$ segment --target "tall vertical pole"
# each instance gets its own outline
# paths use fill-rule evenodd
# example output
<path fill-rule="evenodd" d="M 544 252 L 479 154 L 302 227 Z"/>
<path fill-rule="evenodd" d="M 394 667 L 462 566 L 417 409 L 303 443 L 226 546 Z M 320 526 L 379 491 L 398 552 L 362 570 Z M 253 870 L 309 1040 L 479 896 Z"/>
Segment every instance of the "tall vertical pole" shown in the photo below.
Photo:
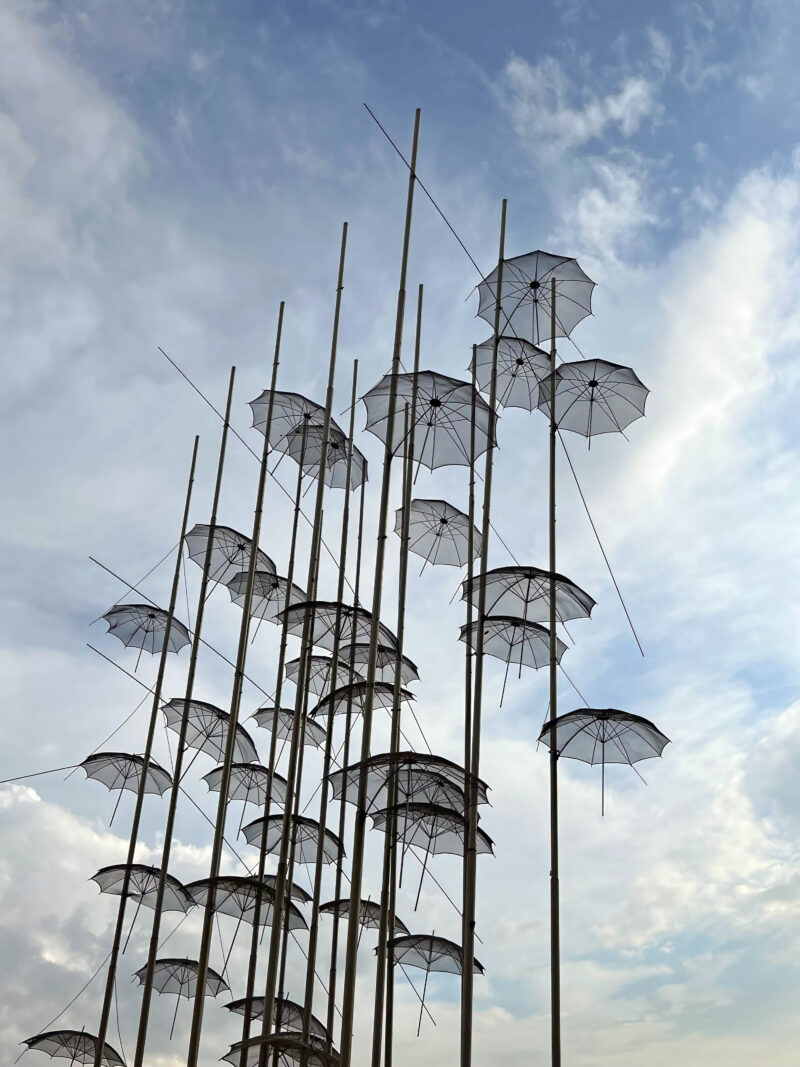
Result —
<path fill-rule="evenodd" d="M 551 278 L 551 334 L 549 478 L 549 698 L 552 742 L 549 751 L 551 864 L 550 875 L 551 947 L 551 1055 L 552 1067 L 561 1067 L 560 995 L 560 913 L 559 886 L 557 746 L 555 742 L 556 730 L 554 726 L 557 714 L 556 555 L 556 439 L 557 431 L 556 398 L 556 280 Z"/>
<path fill-rule="evenodd" d="M 304 619 L 290 752 L 281 843 L 274 893 L 273 915 L 265 988 L 264 1012 L 262 1018 L 262 1037 L 267 1038 L 271 1028 L 271 1010 L 277 987 L 284 907 L 286 894 L 293 807 L 299 751 L 304 725 L 303 714 L 307 693 L 308 660 L 310 655 L 313 617 L 309 609 Z M 322 527 L 322 513 L 337 350 L 343 286 L 347 231 L 347 223 L 344 222 L 341 242 L 325 411 L 312 536 L 306 591 L 309 603 L 316 600 Z M 267 1054 L 266 1046 L 262 1046 L 259 1057 L 260 1067 L 265 1067 Z"/>
<path fill-rule="evenodd" d="M 309 1041 L 313 1002 L 322 879 L 325 855 L 325 834 L 327 823 L 328 795 L 328 776 L 331 766 L 335 704 L 331 700 L 327 718 L 318 822 L 318 835 L 313 886 L 311 920 L 309 926 L 309 934 L 303 1020 L 303 1041 Z M 333 644 L 331 668 L 329 678 L 329 696 L 338 688 L 338 676 L 341 629 L 341 613 L 345 581 L 349 530 L 351 479 L 353 463 L 355 416 L 357 398 L 358 364 L 356 359 L 353 368 L 345 489 L 342 519 L 337 592 L 336 627 Z"/>
<path fill-rule="evenodd" d="M 391 1067 L 393 1044 L 394 958 L 387 945 L 393 936 L 396 901 L 397 800 L 398 796 L 397 769 L 393 768 L 389 778 L 388 805 L 390 811 L 384 843 L 384 861 L 379 936 L 377 951 L 378 957 L 373 1035 L 372 1067 L 380 1067 L 380 1033 L 382 1018 L 382 990 L 385 979 L 386 1013 L 384 1053 L 385 1067 Z M 404 479 L 402 489 L 402 518 L 399 559 L 397 625 L 397 650 L 393 691 L 390 755 L 395 757 L 400 750 L 402 670 L 405 628 L 405 617 L 410 531 L 410 507 L 412 494 L 421 338 L 423 287 L 420 283 L 418 293 L 411 407 L 406 406 L 405 455 Z"/>
<path fill-rule="evenodd" d="M 160 703 L 171 630 L 178 594 L 181 568 L 183 561 L 183 547 L 187 526 L 195 474 L 199 438 L 195 436 L 175 567 L 163 639 L 163 645 L 160 655 L 150 720 L 146 740 L 129 841 L 126 865 L 109 963 L 96 1045 L 94 1067 L 100 1067 L 114 992 L 117 965 L 125 916 L 126 905 L 130 887 L 131 870 L 138 840 L 138 833 Z M 173 781 L 173 792 L 178 790 L 177 781 Z"/>
<path fill-rule="evenodd" d="M 498 344 L 501 328 L 502 296 L 507 200 L 502 201 L 492 364 L 489 406 L 489 430 L 485 460 L 481 550 L 475 659 L 471 762 L 470 767 L 470 800 L 467 812 L 467 867 L 465 885 L 464 939 L 462 949 L 462 1010 L 461 1067 L 470 1067 L 472 1060 L 473 967 L 475 931 L 477 837 L 477 783 L 479 779 L 486 600 L 486 573 L 488 569 L 491 499 L 496 420 Z"/>
<path fill-rule="evenodd" d="M 270 814 L 272 807 L 272 790 L 277 758 L 278 724 L 281 704 L 285 660 L 288 636 L 288 619 L 285 614 L 282 622 L 274 700 L 274 710 L 270 741 L 267 788 L 263 812 L 263 825 L 256 878 L 259 885 L 264 883 L 267 852 L 266 848 Z M 261 893 L 256 898 L 252 925 L 242 1032 L 242 1049 L 240 1067 L 247 1067 L 247 1048 L 252 1020 L 252 1002 L 254 995 L 259 943 L 261 936 Z M 287 595 L 285 599 L 284 612 L 291 606 L 291 592 L 294 575 L 296 547 L 304 469 L 305 445 L 305 425 L 295 494 L 287 578 Z"/>
<path fill-rule="evenodd" d="M 144 981 L 142 985 L 142 995 L 134 1063 L 134 1067 L 142 1067 L 146 1042 L 155 967 L 177 805 L 182 775 L 187 730 L 203 624 L 205 604 L 209 584 L 218 508 L 224 465 L 235 374 L 235 368 L 231 368 L 230 378 L 221 438 L 213 500 L 196 614 L 186 685 L 184 703 L 173 771 L 173 783 L 167 815 L 159 878 L 153 912 L 153 921 Z"/>
<path fill-rule="evenodd" d="M 359 919 L 366 824 L 367 761 L 370 751 L 375 682 L 376 678 L 379 630 L 390 484 L 397 391 L 396 377 L 400 369 L 406 290 L 406 284 L 420 119 L 420 110 L 416 109 L 409 178 L 392 362 L 391 371 L 392 375 L 377 538 L 366 695 L 362 719 L 361 765 L 354 830 L 349 917 L 347 935 L 342 1014 L 342 1029 L 340 1053 L 340 1067 L 350 1067 L 352 1048 Z"/>
<path fill-rule="evenodd" d="M 338 964 L 338 940 L 340 920 L 338 906 L 333 912 L 326 1026 L 326 1054 L 331 1052 L 336 1002 L 337 968 Z M 359 604 L 366 479 L 362 482 L 360 494 L 355 570 L 353 590 L 353 607 L 358 608 Z M 336 865 L 334 900 L 338 902 L 341 898 L 341 892 L 344 857 L 344 842 L 347 806 L 343 796 L 340 801 L 338 830 L 339 846 Z M 345 721 L 345 732 L 341 767 L 348 768 L 350 751 L 352 720 L 352 692 L 348 697 Z M 356 649 L 354 640 L 351 646 L 349 669 L 349 684 L 353 685 Z"/>
<path fill-rule="evenodd" d="M 271 445 L 271 417 L 275 394 L 273 389 L 270 395 L 253 520 L 250 555 L 240 629 L 219 795 L 209 874 L 209 887 L 204 914 L 187 1062 L 187 1067 L 197 1067 L 205 1002 L 205 987 L 208 970 L 216 902 L 216 881 L 219 876 L 230 787 L 231 767 L 233 762 L 250 629 L 252 597 L 257 564 L 268 463 Z M 281 302 L 273 363 L 273 377 L 277 374 L 280 352 L 284 306 Z"/>

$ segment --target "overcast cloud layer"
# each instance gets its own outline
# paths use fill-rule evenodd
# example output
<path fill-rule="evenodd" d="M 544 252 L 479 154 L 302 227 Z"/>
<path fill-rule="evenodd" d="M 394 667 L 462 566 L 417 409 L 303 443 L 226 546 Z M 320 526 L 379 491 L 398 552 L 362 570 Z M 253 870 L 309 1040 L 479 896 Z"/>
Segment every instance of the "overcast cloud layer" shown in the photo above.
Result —
<path fill-rule="evenodd" d="M 624 708 L 652 719 L 672 740 L 660 761 L 607 773 L 606 818 L 600 819 L 599 773 L 564 761 L 561 797 L 564 1059 L 574 1067 L 797 1064 L 800 982 L 800 801 L 798 395 L 800 244 L 800 77 L 789 45 L 800 29 L 793 3 L 613 4 L 558 0 L 542 5 L 325 2 L 220 5 L 163 0 L 72 4 L 0 2 L 0 271 L 2 328 L 3 580 L 2 585 L 3 779 L 78 762 L 131 713 L 145 691 L 85 647 L 87 640 L 131 671 L 137 658 L 92 623 L 124 590 L 87 558 L 91 554 L 134 582 L 176 542 L 193 436 L 202 438 L 192 521 L 207 522 L 220 424 L 158 352 L 160 344 L 221 407 L 231 363 L 237 366 L 234 425 L 255 448 L 247 404 L 267 383 L 279 300 L 287 301 L 280 385 L 323 401 L 341 223 L 350 223 L 334 415 L 348 407 L 353 358 L 362 393 L 389 368 L 406 177 L 402 165 L 361 106 L 365 99 L 406 152 L 415 106 L 422 107 L 420 173 L 483 270 L 494 266 L 501 197 L 509 197 L 509 254 L 540 247 L 577 258 L 596 282 L 593 317 L 574 331 L 581 352 L 632 365 L 651 390 L 646 417 L 622 436 L 567 444 L 644 649 L 639 656 L 565 462 L 559 466 L 559 568 L 598 600 L 591 622 L 575 623 L 564 666 L 590 705 Z M 110 829 L 114 800 L 99 784 L 61 773 L 0 787 L 0 1042 L 7 1062 L 79 992 L 109 951 L 117 898 L 99 897 L 91 874 L 123 859 L 132 803 L 125 797 Z M 479 955 L 487 976 L 476 980 L 476 1064 L 515 1067 L 548 1056 L 547 755 L 535 746 L 547 702 L 545 677 L 511 677 L 501 709 L 502 665 L 488 663 L 481 774 L 493 788 L 484 823 L 497 855 L 479 860 Z M 462 651 L 455 569 L 431 568 L 410 577 L 407 652 L 420 666 L 416 711 L 433 750 L 460 760 Z M 417 194 L 408 291 L 425 283 L 422 366 L 460 376 L 488 328 L 474 317 L 476 271 L 429 204 Z M 493 511 L 497 531 L 520 562 L 545 565 L 545 420 L 510 410 L 500 420 Z M 457 1057 L 458 982 L 444 975 L 428 984 L 432 1015 L 416 1040 L 417 996 L 398 978 L 397 1064 L 442 1067 Z M 397 911 L 412 929 L 459 938 L 458 916 L 429 881 L 413 913 L 418 871 L 412 862 Z M 231 442 L 219 521 L 248 530 L 258 468 L 236 440 Z M 180 809 L 172 872 L 187 882 L 208 872 L 210 828 L 188 802 Z M 122 1041 L 130 1054 L 138 995 L 127 979 L 144 962 L 149 916 L 140 917 L 119 970 Z M 153 1006 L 151 1067 L 182 1063 L 191 1012 L 184 1004 L 171 1045 L 166 1039 L 174 1003 L 166 996 Z M 261 546 L 286 570 L 289 506 L 275 483 L 270 487 Z M 208 639 L 234 655 L 240 615 L 221 589 L 208 602 Z M 208 1002 L 202 1062 L 210 1067 L 237 1037 L 236 1017 Z M 358 436 L 371 464 L 364 579 L 370 585 L 382 454 L 371 436 Z M 415 493 L 466 505 L 465 469 L 420 474 Z M 277 634 L 265 624 L 251 649 L 248 675 L 273 690 Z M 196 696 L 227 706 L 231 673 L 210 654 L 202 659 Z M 103 980 L 96 978 L 58 1024 L 95 1031 Z M 140 858 L 157 864 L 166 803 L 147 799 Z M 209 815 L 217 804 L 200 779 L 212 766 L 204 755 L 190 770 L 188 792 Z M 141 749 L 148 704 L 109 743 L 114 749 Z M 196 955 L 200 922 L 189 918 L 170 941 L 169 955 Z M 458 897 L 460 864 L 443 856 L 432 871 Z M 385 621 L 393 626 L 397 541 L 391 537 Z M 372 995 L 371 950 L 363 938 L 358 1004 Z M 167 602 L 169 562 L 144 582 L 148 596 Z M 364 893 L 378 893 L 378 838 L 370 841 Z M 326 503 L 326 540 L 338 543 L 340 493 Z M 243 996 L 244 937 L 232 954 L 233 996 Z M 165 696 L 181 694 L 187 651 L 169 669 Z M 371 1012 L 360 1009 L 355 1062 L 364 1062 Z M 295 951 L 287 991 L 299 999 L 305 969 Z M 248 717 L 265 698 L 250 684 L 242 708 Z M 321 591 L 332 600 L 336 578 L 325 560 Z M 151 685 L 156 666 L 145 656 L 136 675 Z M 289 488 L 296 473 L 286 460 L 277 476 Z M 511 562 L 493 538 L 491 565 Z M 196 597 L 197 567 L 189 565 L 188 600 Z M 563 710 L 582 701 L 563 683 Z M 155 758 L 171 760 L 161 733 Z M 264 759 L 268 735 L 253 729 Z M 387 742 L 381 719 L 373 751 Z"/>

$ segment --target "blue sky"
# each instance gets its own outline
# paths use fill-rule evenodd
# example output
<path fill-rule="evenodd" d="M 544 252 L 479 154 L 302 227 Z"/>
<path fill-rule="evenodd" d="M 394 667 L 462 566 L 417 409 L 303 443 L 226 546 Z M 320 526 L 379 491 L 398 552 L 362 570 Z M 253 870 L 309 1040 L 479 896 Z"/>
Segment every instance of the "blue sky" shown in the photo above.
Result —
<path fill-rule="evenodd" d="M 0 4 L 0 225 L 3 494 L 13 505 L 3 529 L 4 777 L 81 760 L 141 699 L 136 686 L 84 648 L 87 638 L 130 669 L 136 658 L 90 624 L 122 591 L 86 559 L 91 553 L 131 579 L 141 577 L 175 540 L 193 434 L 202 438 L 193 520 L 207 521 L 219 425 L 156 351 L 161 344 L 221 406 L 230 363 L 238 364 L 234 424 L 253 443 L 247 402 L 265 387 L 279 300 L 287 300 L 281 386 L 323 398 L 341 221 L 350 222 L 335 411 L 346 408 L 353 357 L 364 392 L 389 366 L 406 173 L 361 105 L 366 100 L 407 153 L 415 106 L 423 109 L 419 172 L 482 268 L 494 265 L 501 197 L 509 197 L 509 253 L 540 247 L 576 257 L 596 281 L 594 315 L 573 334 L 583 353 L 632 365 L 651 390 L 646 416 L 622 439 L 567 443 L 646 652 L 638 654 L 565 466 L 559 466 L 559 567 L 599 601 L 590 623 L 575 624 L 565 667 L 590 702 L 645 714 L 673 740 L 661 759 L 642 767 L 647 786 L 620 768 L 607 776 L 607 818 L 599 820 L 599 779 L 585 766 L 564 767 L 562 796 L 565 1046 L 574 1067 L 796 1063 L 800 884 L 798 839 L 800 503 L 796 489 L 800 251 L 800 80 L 792 52 L 800 17 L 794 3 L 581 4 L 240 3 Z M 0 1041 L 9 1056 L 74 996 L 106 954 L 115 910 L 86 879 L 124 854 L 125 806 L 109 831 L 111 804 L 96 784 L 54 776 L 2 789 L 0 946 L 17 963 L 0 997 Z M 486 1067 L 527 1063 L 548 1050 L 546 759 L 534 744 L 546 708 L 546 680 L 530 672 L 512 684 L 500 709 L 501 665 L 488 667 L 483 762 L 494 805 L 485 818 L 498 858 L 481 864 L 479 919 L 486 978 L 476 983 L 476 1047 Z M 488 331 L 474 316 L 476 272 L 422 195 L 417 195 L 408 288 L 424 282 L 423 365 L 458 376 Z M 421 667 L 417 710 L 436 751 L 458 759 L 461 699 L 450 683 L 462 667 L 455 571 L 429 568 L 410 582 L 409 653 Z M 521 562 L 544 565 L 545 437 L 542 417 L 511 410 L 501 417 L 493 510 L 498 530 Z M 442 979 L 431 988 L 437 1024 L 417 1039 L 414 995 L 398 988 L 398 1062 L 440 1067 L 455 1057 L 457 990 Z M 220 521 L 248 529 L 255 481 L 253 460 L 239 447 L 230 449 Z M 175 872 L 186 881 L 203 876 L 209 859 L 206 826 L 191 808 L 180 813 Z M 288 510 L 280 493 L 270 497 L 262 547 L 285 568 Z M 459 926 L 447 904 L 428 886 L 412 922 L 455 938 Z M 209 635 L 231 655 L 239 617 L 220 591 L 208 604 Z M 223 1011 L 209 1012 L 204 1062 L 214 1063 L 237 1034 Z M 465 502 L 463 469 L 427 475 L 421 494 Z M 272 687 L 276 639 L 264 626 L 250 656 L 252 675 Z M 226 705 L 231 681 L 214 660 L 202 661 L 200 698 Z M 358 415 L 359 442 L 373 466 L 366 527 L 375 534 L 380 451 Z M 186 1039 L 185 1019 L 171 1044 L 154 1037 L 153 1065 L 179 1064 Z M 63 1022 L 93 1028 L 99 994 L 95 981 Z M 141 855 L 156 862 L 163 811 L 147 808 Z M 122 1037 L 128 1042 L 138 998 L 121 983 Z M 173 940 L 177 952 L 194 953 L 197 927 L 189 920 Z M 140 713 L 114 742 L 136 750 L 144 727 Z M 148 595 L 165 600 L 170 577 L 163 566 L 148 581 Z M 443 857 L 435 873 L 457 893 L 459 865 Z M 171 664 L 167 696 L 180 693 L 184 660 Z M 334 543 L 341 501 L 332 498 L 325 516 Z M 210 810 L 198 760 L 192 795 Z M 365 952 L 359 1001 L 370 996 L 371 968 Z M 144 925 L 130 940 L 136 962 L 147 943 Z M 497 541 L 490 562 L 509 562 Z M 245 715 L 260 702 L 249 688 Z"/>

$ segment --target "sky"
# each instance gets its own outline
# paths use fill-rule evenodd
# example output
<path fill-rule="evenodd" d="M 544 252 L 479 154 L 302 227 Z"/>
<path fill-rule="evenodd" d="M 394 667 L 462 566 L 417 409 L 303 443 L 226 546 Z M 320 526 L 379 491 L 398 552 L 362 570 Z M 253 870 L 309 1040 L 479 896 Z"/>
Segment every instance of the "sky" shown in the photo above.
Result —
<path fill-rule="evenodd" d="M 130 715 L 146 691 L 85 646 L 87 642 L 133 673 L 137 657 L 94 622 L 125 590 L 90 555 L 135 583 L 176 544 L 194 434 L 201 442 L 191 521 L 207 523 L 221 424 L 157 350 L 161 345 L 219 408 L 235 363 L 234 428 L 256 449 L 247 403 L 267 386 L 279 301 L 286 301 L 279 386 L 324 400 L 342 222 L 349 230 L 333 415 L 346 424 L 354 358 L 360 395 L 390 366 L 407 177 L 404 166 L 362 106 L 366 101 L 406 155 L 416 106 L 422 111 L 418 172 L 483 273 L 496 264 L 501 199 L 509 198 L 507 254 L 539 248 L 577 258 L 596 283 L 592 315 L 558 348 L 563 359 L 597 356 L 631 366 L 650 389 L 646 415 L 626 433 L 566 445 L 645 653 L 640 656 L 563 456 L 558 467 L 558 568 L 598 600 L 591 621 L 575 622 L 564 664 L 581 697 L 562 678 L 559 706 L 618 707 L 650 718 L 671 740 L 660 760 L 607 772 L 604 818 L 597 769 L 561 761 L 562 1000 L 565 1061 L 576 1067 L 796 1065 L 800 891 L 800 694 L 798 690 L 800 499 L 796 490 L 800 251 L 800 77 L 794 55 L 800 11 L 789 1 L 450 3 L 308 0 L 268 4 L 133 0 L 125 5 L 0 1 L 0 314 L 2 318 L 2 639 L 3 779 L 78 763 Z M 123 859 L 132 809 L 95 783 L 64 771 L 0 786 L 0 985 L 0 1044 L 9 1063 L 26 1037 L 55 1025 L 96 1030 L 103 973 L 59 1016 L 99 968 L 110 946 L 117 898 L 99 896 L 91 874 Z M 479 862 L 475 1062 L 515 1067 L 549 1056 L 547 756 L 535 743 L 547 708 L 546 679 L 531 670 L 511 679 L 501 708 L 502 663 L 487 663 L 481 774 L 493 789 L 483 822 L 497 853 Z M 404 361 L 411 360 L 417 287 L 423 283 L 422 366 L 459 377 L 490 328 L 475 317 L 478 271 L 418 189 L 412 230 Z M 427 568 L 410 576 L 406 649 L 421 669 L 415 709 L 432 749 L 459 760 L 462 743 L 463 611 L 454 568 Z M 540 414 L 507 410 L 499 420 L 489 564 L 546 564 L 546 424 Z M 445 974 L 427 985 L 431 1014 L 417 1039 L 417 997 L 398 977 L 396 1063 L 443 1067 L 458 1056 L 458 985 Z M 219 521 L 250 529 L 258 466 L 235 438 L 228 449 Z M 139 998 L 128 978 L 145 960 L 149 916 L 140 915 L 120 966 L 119 1011 L 108 1040 L 130 1054 Z M 429 880 L 415 913 L 416 871 L 404 883 L 397 911 L 413 930 L 459 938 L 459 917 Z M 195 807 L 180 805 L 172 871 L 185 882 L 206 874 L 210 831 Z M 269 486 L 261 545 L 286 570 L 293 471 L 287 459 Z M 172 997 L 155 1000 L 148 1063 L 172 1067 L 184 1057 L 191 1009 L 184 1004 L 171 1042 Z M 274 686 L 278 634 L 264 625 L 250 649 L 244 722 Z M 371 587 L 382 453 L 358 406 L 356 439 L 370 461 L 363 581 Z M 221 589 L 208 600 L 207 637 L 229 657 L 235 653 L 240 615 Z M 221 1001 L 207 1004 L 201 1063 L 215 1064 L 238 1032 Z M 466 469 L 420 473 L 415 493 L 466 507 Z M 364 938 L 359 967 L 356 1063 L 367 1057 L 374 964 Z M 196 696 L 227 707 L 231 671 L 210 652 L 201 658 Z M 158 864 L 166 804 L 147 799 L 138 857 Z M 145 704 L 105 747 L 140 750 L 149 708 Z M 187 791 L 207 814 L 217 806 L 200 777 L 212 767 L 205 755 L 190 770 Z M 189 918 L 171 939 L 171 955 L 196 955 L 199 921 Z M 458 860 L 437 856 L 433 872 L 454 897 L 461 891 Z M 172 556 L 141 587 L 161 604 L 169 597 Z M 326 496 L 325 541 L 338 545 L 342 492 Z M 381 840 L 368 834 L 365 889 L 375 895 Z M 199 569 L 188 563 L 180 610 L 194 618 Z M 165 696 L 182 693 L 187 651 L 169 664 Z M 231 953 L 232 996 L 242 996 L 243 938 Z M 395 590 L 398 539 L 388 541 L 387 590 Z M 287 990 L 299 998 L 304 971 L 294 951 Z M 332 600 L 336 576 L 324 556 L 320 589 Z M 150 686 L 156 663 L 144 656 L 135 677 Z M 309 758 L 305 789 L 310 799 L 321 768 Z M 159 730 L 155 758 L 169 765 L 167 737 Z M 387 743 L 386 722 L 377 721 L 374 752 Z M 262 757 L 268 735 L 252 727 Z M 394 591 L 383 616 L 394 625 Z"/>

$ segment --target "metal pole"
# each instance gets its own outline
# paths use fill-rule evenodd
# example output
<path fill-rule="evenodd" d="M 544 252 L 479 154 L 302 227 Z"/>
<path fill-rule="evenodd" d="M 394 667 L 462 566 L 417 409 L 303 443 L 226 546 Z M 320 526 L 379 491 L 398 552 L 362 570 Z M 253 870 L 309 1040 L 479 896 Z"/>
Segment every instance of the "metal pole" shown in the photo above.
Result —
<path fill-rule="evenodd" d="M 470 1067 L 472 1060 L 473 961 L 474 957 L 476 890 L 477 828 L 477 785 L 480 767 L 480 756 L 486 583 L 485 578 L 488 567 L 491 497 L 496 416 L 498 343 L 501 329 L 502 294 L 507 201 L 502 200 L 497 287 L 494 321 L 494 335 L 489 407 L 489 432 L 485 461 L 480 578 L 478 597 L 478 622 L 476 634 L 471 764 L 470 762 L 470 801 L 467 812 L 467 863 L 462 955 L 462 1008 L 461 1067 Z"/>
<path fill-rule="evenodd" d="M 397 654 L 394 681 L 390 754 L 395 756 L 400 750 L 402 667 L 404 646 L 405 616 L 410 535 L 410 508 L 412 492 L 418 388 L 417 384 L 420 362 L 423 285 L 419 284 L 418 294 L 411 408 L 406 407 L 406 417 L 410 419 L 404 448 L 406 459 L 403 488 L 403 519 L 400 542 L 398 587 L 397 638 Z M 393 1031 L 394 957 L 388 950 L 388 940 L 394 936 L 394 922 L 396 905 L 397 791 L 396 768 L 391 772 L 388 805 L 391 810 L 384 845 L 384 883 L 382 887 L 376 986 L 376 1005 L 373 1035 L 373 1065 L 380 1067 L 380 1030 L 381 1018 L 378 1012 L 378 1003 L 384 970 L 386 986 L 385 1067 L 391 1067 Z"/>
<path fill-rule="evenodd" d="M 251 540 L 251 551 L 244 599 L 225 748 L 209 875 L 209 887 L 204 914 L 197 974 L 197 993 L 194 1003 L 187 1061 L 187 1067 L 197 1067 L 205 1001 L 204 993 L 209 963 L 216 899 L 216 880 L 219 876 L 231 773 L 249 640 L 253 588 L 257 563 L 270 444 L 272 407 L 274 400 L 274 391 L 270 396 L 258 482 Z M 283 301 L 280 306 L 273 365 L 275 373 L 279 361 L 284 305 Z"/>
<path fill-rule="evenodd" d="M 283 910 L 287 881 L 289 843 L 298 758 L 298 747 L 304 725 L 302 714 L 304 706 L 313 621 L 311 613 L 307 611 L 303 629 L 289 763 L 287 774 L 287 800 L 284 811 L 281 845 L 274 895 L 274 913 L 265 986 L 265 1008 L 262 1020 L 262 1037 L 269 1036 L 271 1021 L 271 1006 L 274 1000 L 277 984 Z M 322 529 L 322 510 L 329 436 L 344 272 L 347 232 L 347 222 L 342 231 L 327 391 L 311 547 L 306 588 L 308 601 L 313 603 L 316 599 Z M 260 1067 L 265 1067 L 267 1050 L 263 1045 L 259 1057 Z"/>
<path fill-rule="evenodd" d="M 327 778 L 331 765 L 334 718 L 334 704 L 331 700 L 327 719 L 318 822 L 318 841 L 316 854 L 311 917 L 309 936 L 303 1020 L 303 1039 L 307 1044 L 309 1040 L 313 1000 L 320 903 L 324 862 L 324 837 L 327 824 L 328 790 Z M 358 360 L 355 360 L 353 367 L 345 490 L 342 519 L 338 583 L 337 590 L 337 615 L 332 654 L 331 673 L 329 677 L 329 695 L 336 690 L 339 662 L 341 606 L 344 595 L 350 512 L 350 486 L 354 446 L 355 413 L 357 400 Z"/>
<path fill-rule="evenodd" d="M 155 966 L 177 804 L 181 778 L 189 713 L 193 692 L 207 591 L 210 578 L 211 562 L 224 464 L 235 373 L 235 367 L 231 371 L 221 440 L 206 551 L 204 559 L 186 686 L 183 711 L 173 771 L 174 784 L 171 792 L 166 824 L 159 879 L 153 913 L 153 921 L 144 981 L 142 985 L 142 995 L 134 1063 L 134 1067 L 142 1067 L 146 1042 Z"/>
<path fill-rule="evenodd" d="M 551 333 L 549 484 L 549 673 L 550 722 L 554 725 L 557 715 L 556 554 L 556 455 L 557 433 L 556 408 L 556 281 L 551 278 Z M 557 744 L 555 727 L 551 724 L 550 765 L 550 825 L 551 847 L 550 887 L 551 933 L 551 1067 L 561 1067 L 560 998 L 560 924 L 559 891 Z"/>
<path fill-rule="evenodd" d="M 143 758 L 140 783 L 137 791 L 129 841 L 126 865 L 113 940 L 101 1013 L 94 1062 L 94 1067 L 100 1067 L 114 993 L 116 970 L 130 885 L 131 868 L 134 858 L 152 748 L 160 703 L 171 629 L 179 588 L 180 573 L 183 559 L 183 544 L 187 526 L 195 473 L 199 439 L 195 436 L 175 567 L 166 622 L 155 687 L 153 693 L 153 702 Z M 173 791 L 177 793 L 177 782 L 173 781 Z"/>
<path fill-rule="evenodd" d="M 367 761 L 370 749 L 382 590 L 393 441 L 393 427 L 396 403 L 396 376 L 399 372 L 402 343 L 407 271 L 420 119 L 420 112 L 418 108 L 415 117 L 408 189 L 392 363 L 392 380 L 389 399 L 389 419 L 386 438 L 377 541 L 366 695 L 363 709 L 361 765 L 354 831 L 353 853 L 351 865 L 351 887 L 343 995 L 340 1067 L 350 1067 L 356 978 L 358 930 L 366 820 Z"/>

